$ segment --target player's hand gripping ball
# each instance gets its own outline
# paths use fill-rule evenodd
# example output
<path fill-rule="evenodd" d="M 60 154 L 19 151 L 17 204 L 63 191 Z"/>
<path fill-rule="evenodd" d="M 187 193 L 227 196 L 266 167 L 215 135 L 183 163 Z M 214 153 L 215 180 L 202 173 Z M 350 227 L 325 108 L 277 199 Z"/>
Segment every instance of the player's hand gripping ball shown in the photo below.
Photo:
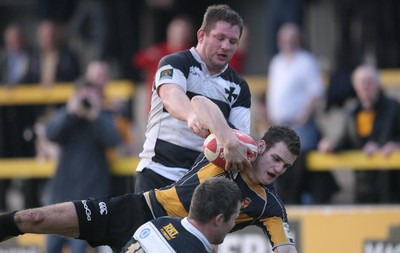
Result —
<path fill-rule="evenodd" d="M 217 140 L 215 134 L 211 133 L 205 140 L 203 144 L 203 151 L 205 156 L 210 162 L 219 167 L 224 168 L 225 166 L 224 147 L 222 143 Z M 232 129 L 237 138 L 241 141 L 247 144 L 251 148 L 251 152 L 247 154 L 247 158 L 251 161 L 255 160 L 258 154 L 257 142 L 253 140 L 250 136 L 245 133 L 238 130 Z"/>

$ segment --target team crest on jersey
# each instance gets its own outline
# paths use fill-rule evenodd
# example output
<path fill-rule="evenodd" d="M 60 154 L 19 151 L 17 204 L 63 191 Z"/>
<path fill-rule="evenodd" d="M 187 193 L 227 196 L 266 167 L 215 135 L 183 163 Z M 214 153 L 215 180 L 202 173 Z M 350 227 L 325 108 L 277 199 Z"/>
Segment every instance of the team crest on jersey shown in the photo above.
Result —
<path fill-rule="evenodd" d="M 247 197 L 243 200 L 242 207 L 242 208 L 246 208 L 251 204 L 252 200 L 248 197 Z"/>
<path fill-rule="evenodd" d="M 166 69 L 161 71 L 159 80 L 168 79 L 172 79 L 173 73 L 173 69 Z"/>
<path fill-rule="evenodd" d="M 235 101 L 237 99 L 238 95 L 239 94 L 235 94 L 235 87 L 229 87 L 229 89 L 225 88 L 225 92 L 227 100 L 231 103 Z"/>

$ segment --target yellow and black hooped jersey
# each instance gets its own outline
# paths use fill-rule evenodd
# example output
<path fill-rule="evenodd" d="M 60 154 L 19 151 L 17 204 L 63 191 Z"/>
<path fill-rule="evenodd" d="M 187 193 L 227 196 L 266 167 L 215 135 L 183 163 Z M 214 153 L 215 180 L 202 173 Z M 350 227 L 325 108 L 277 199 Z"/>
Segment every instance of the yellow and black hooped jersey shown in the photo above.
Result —
<path fill-rule="evenodd" d="M 232 231 L 239 230 L 247 226 L 254 225 L 260 227 L 269 238 L 273 248 L 285 244 L 294 244 L 294 240 L 289 228 L 286 210 L 273 185 L 266 186 L 258 184 L 254 184 L 248 177 L 246 173 L 239 173 L 231 179 L 236 182 L 242 192 L 244 200 L 240 214 Z M 215 177 L 229 177 L 229 174 L 222 169 L 208 162 L 204 155 L 200 155 L 193 167 L 187 174 L 175 183 L 166 187 L 148 192 L 144 194 L 147 202 L 154 216 L 159 217 L 167 215 L 177 217 L 183 217 L 187 216 L 190 205 L 190 201 L 195 187 L 208 178 Z"/>

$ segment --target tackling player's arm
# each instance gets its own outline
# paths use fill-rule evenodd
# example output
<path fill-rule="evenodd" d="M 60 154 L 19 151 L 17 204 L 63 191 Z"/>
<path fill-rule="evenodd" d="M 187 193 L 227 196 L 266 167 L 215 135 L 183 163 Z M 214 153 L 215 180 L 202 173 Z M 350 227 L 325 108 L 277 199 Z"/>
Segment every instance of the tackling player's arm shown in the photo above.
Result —
<path fill-rule="evenodd" d="M 203 96 L 194 96 L 191 101 L 191 105 L 195 114 L 196 114 L 199 121 L 208 129 L 217 136 L 218 140 L 224 144 L 224 152 L 226 163 L 225 170 L 243 170 L 251 167 L 251 163 L 247 158 L 247 153 L 251 153 L 251 149 L 244 144 L 238 140 L 227 123 L 222 113 L 217 105 L 207 98 Z"/>
<path fill-rule="evenodd" d="M 186 94 L 180 86 L 173 84 L 162 84 L 158 89 L 158 94 L 162 101 L 164 106 L 169 113 L 174 117 L 179 120 L 187 122 L 189 129 L 194 133 L 202 137 L 207 137 L 209 133 L 207 127 L 206 129 L 202 123 L 198 120 L 191 107 L 190 101 Z"/>

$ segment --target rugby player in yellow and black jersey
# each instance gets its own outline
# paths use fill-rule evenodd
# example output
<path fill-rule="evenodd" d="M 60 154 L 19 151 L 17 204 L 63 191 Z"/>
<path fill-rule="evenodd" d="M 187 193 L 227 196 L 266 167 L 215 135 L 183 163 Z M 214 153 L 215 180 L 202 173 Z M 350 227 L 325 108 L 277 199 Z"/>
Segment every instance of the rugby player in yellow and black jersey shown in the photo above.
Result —
<path fill-rule="evenodd" d="M 289 229 L 285 207 L 277 194 L 272 182 L 285 172 L 288 167 L 292 166 L 300 151 L 300 139 L 293 129 L 282 126 L 274 126 L 269 128 L 265 134 L 258 142 L 258 157 L 252 163 L 252 167 L 244 171 L 228 171 L 211 164 L 202 156 L 198 158 L 193 167 L 185 176 L 168 187 L 150 191 L 143 194 L 131 194 L 110 198 L 81 200 L 14 212 L 0 216 L 0 241 L 25 233 L 50 233 L 83 239 L 93 246 L 108 245 L 118 252 L 128 242 L 136 229 L 149 220 L 166 215 L 178 217 L 183 217 L 187 216 L 193 191 L 198 184 L 211 177 L 231 177 L 239 187 L 243 195 L 244 203 L 232 232 L 250 225 L 259 226 L 269 238 L 273 249 L 277 253 L 297 253 L 292 236 Z M 236 138 L 223 117 L 222 113 L 214 103 L 202 96 L 194 96 L 191 101 L 192 107 L 202 123 L 223 142 L 225 146 L 235 142 L 230 139 Z M 231 154 L 224 153 L 226 158 Z M 241 167 L 237 165 L 231 168 Z"/>
<path fill-rule="evenodd" d="M 201 156 L 197 161 L 192 170 L 173 185 L 158 190 L 154 190 L 144 193 L 154 216 L 157 217 L 166 216 L 185 217 L 189 209 L 190 201 L 194 188 L 207 178 L 214 177 L 226 177 L 234 173 L 233 178 L 241 190 L 244 198 L 244 202 L 235 226 L 232 231 L 238 230 L 250 225 L 255 225 L 260 227 L 269 238 L 274 248 L 281 245 L 290 244 L 294 244 L 293 239 L 290 233 L 285 208 L 272 185 L 264 185 L 254 182 L 251 177 L 247 172 L 233 173 L 228 173 L 223 169 L 209 163 L 205 157 Z M 264 155 L 266 159 L 283 159 L 280 154 L 286 147 L 281 143 L 270 149 L 271 157 L 267 157 L 269 154 Z M 295 159 L 288 155 L 288 161 L 286 167 L 290 166 Z M 278 172 L 271 172 L 271 175 L 266 175 L 266 177 L 276 177 Z M 272 131 L 283 131 L 279 128 L 273 128 Z M 264 158 L 262 154 L 259 158 Z M 258 177 L 254 173 L 252 176 Z M 267 174 L 270 172 L 261 172 Z M 278 156 L 273 158 L 272 155 Z"/>
<path fill-rule="evenodd" d="M 205 180 L 195 188 L 192 198 L 188 216 L 184 218 L 179 218 L 168 216 L 164 216 L 147 222 L 138 229 L 132 238 L 123 249 L 121 253 L 153 253 L 157 252 L 168 253 L 172 252 L 179 253 L 211 253 L 214 245 L 222 243 L 226 235 L 234 226 L 242 205 L 242 194 L 238 186 L 231 179 L 213 177 Z"/>

